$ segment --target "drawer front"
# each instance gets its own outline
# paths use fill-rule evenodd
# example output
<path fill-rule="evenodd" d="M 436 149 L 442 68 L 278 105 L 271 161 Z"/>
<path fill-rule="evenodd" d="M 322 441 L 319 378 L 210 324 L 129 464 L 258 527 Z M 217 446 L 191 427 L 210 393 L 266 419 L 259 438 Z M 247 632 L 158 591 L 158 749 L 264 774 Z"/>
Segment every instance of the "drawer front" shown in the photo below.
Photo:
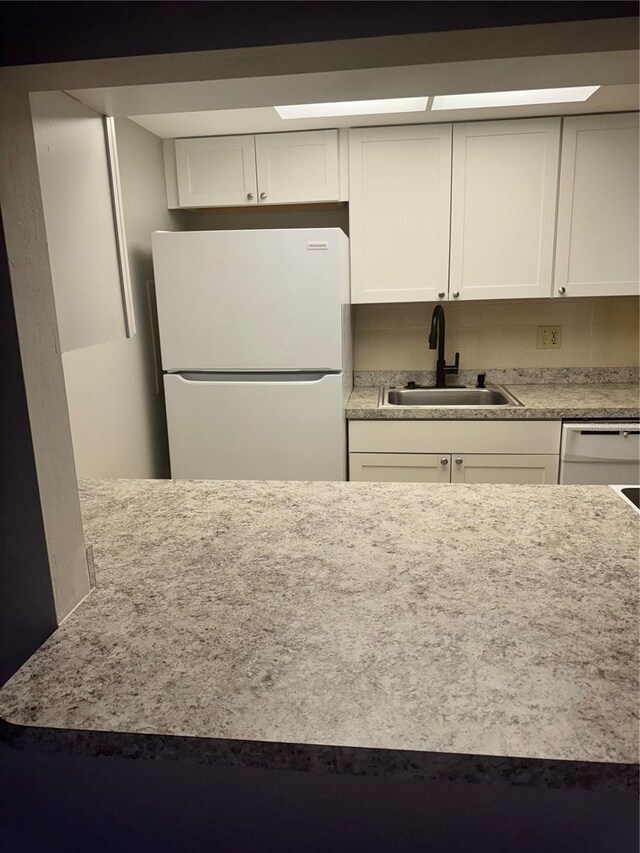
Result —
<path fill-rule="evenodd" d="M 559 453 L 561 426 L 561 421 L 353 421 L 349 422 L 349 452 L 380 453 L 514 453 L 553 454 Z"/>

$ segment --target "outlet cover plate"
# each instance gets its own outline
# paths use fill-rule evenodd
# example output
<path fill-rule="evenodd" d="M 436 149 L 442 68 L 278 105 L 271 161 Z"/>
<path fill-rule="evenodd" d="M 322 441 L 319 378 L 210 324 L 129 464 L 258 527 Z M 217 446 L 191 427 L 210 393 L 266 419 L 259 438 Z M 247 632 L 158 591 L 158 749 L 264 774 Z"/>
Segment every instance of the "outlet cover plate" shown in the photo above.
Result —
<path fill-rule="evenodd" d="M 561 326 L 537 326 L 537 349 L 561 349 Z"/>

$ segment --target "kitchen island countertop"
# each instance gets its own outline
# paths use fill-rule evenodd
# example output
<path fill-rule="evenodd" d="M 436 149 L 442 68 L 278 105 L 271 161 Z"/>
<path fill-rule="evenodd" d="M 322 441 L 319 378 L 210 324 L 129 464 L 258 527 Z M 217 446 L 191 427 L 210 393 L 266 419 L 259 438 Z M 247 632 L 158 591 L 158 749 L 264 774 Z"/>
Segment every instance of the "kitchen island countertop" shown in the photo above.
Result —
<path fill-rule="evenodd" d="M 361 773 L 411 775 L 437 779 L 561 787 L 627 788 L 636 785 L 637 729 L 638 530 L 640 516 L 608 487 L 177 481 L 82 481 L 81 497 L 87 544 L 93 545 L 98 586 L 0 691 L 1 735 L 14 748 L 193 759 L 203 762 Z"/>
<path fill-rule="evenodd" d="M 354 387 L 347 408 L 347 418 L 351 420 L 414 420 L 418 419 L 489 420 L 550 420 L 594 418 L 599 419 L 637 419 L 640 415 L 640 405 L 638 385 L 629 383 L 607 384 L 507 384 L 503 386 L 521 402 L 522 406 L 502 406 L 473 408 L 413 407 L 378 407 L 379 386 Z"/>

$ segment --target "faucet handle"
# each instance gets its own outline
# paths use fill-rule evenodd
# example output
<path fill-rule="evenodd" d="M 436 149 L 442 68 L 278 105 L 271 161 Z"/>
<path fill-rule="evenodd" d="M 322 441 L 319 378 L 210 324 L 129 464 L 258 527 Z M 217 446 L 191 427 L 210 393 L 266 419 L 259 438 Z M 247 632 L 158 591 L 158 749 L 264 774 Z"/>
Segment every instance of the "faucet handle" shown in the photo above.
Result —
<path fill-rule="evenodd" d="M 459 370 L 459 352 L 455 352 L 454 365 L 444 365 L 444 369 L 445 373 L 457 374 Z"/>

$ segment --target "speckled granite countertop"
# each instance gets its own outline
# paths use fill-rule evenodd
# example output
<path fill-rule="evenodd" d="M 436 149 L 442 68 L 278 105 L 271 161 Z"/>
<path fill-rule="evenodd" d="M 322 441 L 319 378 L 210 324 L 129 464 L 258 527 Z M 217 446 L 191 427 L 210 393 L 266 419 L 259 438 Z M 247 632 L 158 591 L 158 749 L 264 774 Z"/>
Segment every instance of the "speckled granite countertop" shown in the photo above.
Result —
<path fill-rule="evenodd" d="M 415 484 L 164 481 L 88 481 L 80 484 L 86 539 L 94 548 L 98 586 L 0 692 L 1 735 L 13 747 L 170 758 L 188 757 L 206 762 L 366 773 L 393 773 L 439 779 L 563 787 L 629 787 L 635 784 L 638 749 L 637 708 L 637 551 L 640 517 L 608 487 L 419 485 Z"/>
<path fill-rule="evenodd" d="M 379 387 L 355 387 L 351 395 L 347 409 L 347 418 L 352 420 L 367 419 L 383 420 L 432 419 L 476 420 L 481 419 L 507 419 L 555 420 L 575 418 L 638 418 L 640 414 L 639 394 L 637 384 L 588 384 L 560 385 L 510 384 L 504 386 L 524 405 L 520 407 L 508 406 L 499 406 L 491 408 L 406 408 L 392 407 L 378 408 L 378 397 Z"/>

